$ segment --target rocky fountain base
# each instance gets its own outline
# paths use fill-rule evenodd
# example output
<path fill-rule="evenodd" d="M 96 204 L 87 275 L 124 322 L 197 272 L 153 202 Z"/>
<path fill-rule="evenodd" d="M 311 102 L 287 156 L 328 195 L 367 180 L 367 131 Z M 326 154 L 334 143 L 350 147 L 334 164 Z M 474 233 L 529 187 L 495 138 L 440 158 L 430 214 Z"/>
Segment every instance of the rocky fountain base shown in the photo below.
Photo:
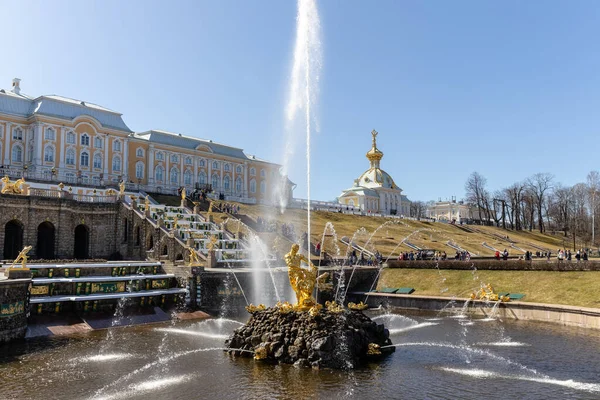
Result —
<path fill-rule="evenodd" d="M 335 368 L 342 369 L 353 368 L 365 361 L 375 361 L 395 351 L 395 347 L 383 347 L 390 345 L 389 332 L 383 325 L 374 322 L 360 311 L 316 309 L 308 311 L 299 311 L 287 308 L 274 307 L 249 309 L 252 315 L 246 325 L 235 330 L 233 334 L 226 342 L 229 353 L 238 356 L 251 356 L 253 351 L 255 359 L 318 368 Z"/>

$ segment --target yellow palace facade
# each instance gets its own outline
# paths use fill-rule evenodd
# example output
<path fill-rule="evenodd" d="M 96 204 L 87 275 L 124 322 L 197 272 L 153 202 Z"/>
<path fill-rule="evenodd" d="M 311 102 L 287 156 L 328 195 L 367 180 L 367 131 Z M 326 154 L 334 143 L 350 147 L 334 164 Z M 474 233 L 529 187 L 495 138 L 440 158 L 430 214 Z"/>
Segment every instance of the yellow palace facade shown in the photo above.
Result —
<path fill-rule="evenodd" d="M 50 182 L 97 187 L 114 186 L 124 179 L 129 189 L 140 189 L 152 192 L 172 193 L 184 185 L 190 191 L 199 188 L 209 188 L 226 199 L 254 203 L 272 204 L 282 181 L 285 193 L 291 200 L 293 184 L 280 175 L 280 165 L 247 154 L 241 149 L 207 140 L 159 130 L 135 133 L 122 120 L 122 114 L 94 104 L 55 95 L 47 95 L 34 98 L 21 93 L 20 80 L 14 78 L 11 90 L 0 89 L 0 174 L 18 177 L 24 176 L 29 181 Z"/>

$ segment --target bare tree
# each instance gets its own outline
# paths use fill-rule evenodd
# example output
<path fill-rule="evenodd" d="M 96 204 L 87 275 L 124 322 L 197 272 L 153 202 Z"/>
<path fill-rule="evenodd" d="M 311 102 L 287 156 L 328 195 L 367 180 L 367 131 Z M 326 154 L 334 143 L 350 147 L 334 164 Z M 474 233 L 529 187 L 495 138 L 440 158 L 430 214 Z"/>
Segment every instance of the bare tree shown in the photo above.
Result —
<path fill-rule="evenodd" d="M 561 184 L 557 184 L 549 201 L 549 213 L 554 224 L 556 230 L 563 231 L 566 237 L 571 223 L 570 219 L 570 215 L 572 208 L 572 188 L 562 186 Z"/>
<path fill-rule="evenodd" d="M 544 225 L 543 216 L 544 204 L 546 201 L 547 192 L 552 189 L 553 180 L 554 178 L 552 174 L 546 173 L 538 173 L 527 179 L 527 185 L 533 195 L 537 212 L 538 225 L 540 233 L 544 233 Z"/>
<path fill-rule="evenodd" d="M 421 201 L 412 201 L 410 205 L 410 216 L 419 219 L 425 217 L 425 211 L 427 207 L 425 202 Z"/>
<path fill-rule="evenodd" d="M 489 208 L 486 208 L 486 197 L 490 197 L 485 193 L 487 193 L 485 188 L 487 181 L 482 175 L 477 172 L 473 172 L 468 178 L 465 184 L 466 201 L 477 206 L 479 217 L 481 220 L 485 220 L 486 225 L 489 220 Z"/>
<path fill-rule="evenodd" d="M 523 195 L 525 191 L 525 184 L 521 182 L 518 182 L 505 189 L 504 188 L 505 196 L 508 201 L 510 211 L 509 216 L 510 221 L 515 230 L 523 230 L 522 217 L 522 211 Z"/>

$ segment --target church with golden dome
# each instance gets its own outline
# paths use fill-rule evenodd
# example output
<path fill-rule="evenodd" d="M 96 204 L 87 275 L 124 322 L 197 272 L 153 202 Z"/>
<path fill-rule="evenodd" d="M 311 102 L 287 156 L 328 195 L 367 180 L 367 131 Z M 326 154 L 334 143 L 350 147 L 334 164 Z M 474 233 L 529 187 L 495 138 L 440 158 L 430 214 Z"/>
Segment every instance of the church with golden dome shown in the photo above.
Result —
<path fill-rule="evenodd" d="M 366 213 L 375 213 L 387 215 L 397 215 L 410 216 L 410 200 L 402 194 L 402 189 L 398 187 L 391 176 L 379 167 L 384 154 L 377 147 L 376 141 L 377 131 L 372 130 L 372 148 L 367 152 L 366 156 L 370 164 L 370 168 L 363 173 L 359 178 L 354 181 L 354 185 L 350 188 L 343 191 L 337 200 L 341 204 L 356 207 Z"/>

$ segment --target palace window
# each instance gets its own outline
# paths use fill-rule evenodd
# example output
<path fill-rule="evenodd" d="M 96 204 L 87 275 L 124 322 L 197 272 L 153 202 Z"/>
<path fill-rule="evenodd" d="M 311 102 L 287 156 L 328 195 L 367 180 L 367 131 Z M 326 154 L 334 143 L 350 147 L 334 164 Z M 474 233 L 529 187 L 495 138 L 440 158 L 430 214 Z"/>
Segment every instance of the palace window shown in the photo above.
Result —
<path fill-rule="evenodd" d="M 235 187 L 236 193 L 241 193 L 242 191 L 242 179 L 239 177 L 236 178 Z"/>
<path fill-rule="evenodd" d="M 13 140 L 23 140 L 23 132 L 21 128 L 17 128 L 13 130 Z"/>
<path fill-rule="evenodd" d="M 185 164 L 188 165 L 192 165 L 192 161 L 191 157 L 186 157 L 185 160 Z"/>
<path fill-rule="evenodd" d="M 198 176 L 198 182 L 201 184 L 206 184 L 206 174 L 202 171 L 201 171 Z"/>
<path fill-rule="evenodd" d="M 142 148 L 138 148 L 136 151 L 136 157 L 143 157 L 144 153 L 144 150 Z"/>
<path fill-rule="evenodd" d="M 260 182 L 260 191 L 262 194 L 266 193 L 266 183 L 264 180 Z"/>
<path fill-rule="evenodd" d="M 12 149 L 12 162 L 17 162 L 19 163 L 23 161 L 23 150 L 21 146 L 19 145 L 14 145 Z"/>
<path fill-rule="evenodd" d="M 225 176 L 223 182 L 224 189 L 225 191 L 229 191 L 230 189 L 230 180 L 229 176 Z"/>
<path fill-rule="evenodd" d="M 213 174 L 212 177 L 212 188 L 214 189 L 218 189 L 219 187 L 219 176 L 217 174 Z"/>
<path fill-rule="evenodd" d="M 114 156 L 113 159 L 112 167 L 113 171 L 121 171 L 121 158 L 118 156 Z"/>
<path fill-rule="evenodd" d="M 74 144 L 76 143 L 75 138 L 75 134 L 71 131 L 69 131 L 66 136 L 66 142 L 69 144 Z"/>
<path fill-rule="evenodd" d="M 230 166 L 229 164 L 225 164 L 224 167 L 224 171 L 229 172 L 230 170 Z"/>
<path fill-rule="evenodd" d="M 171 162 L 173 163 L 177 163 L 178 161 L 178 156 L 176 154 L 172 154 L 170 158 Z"/>
<path fill-rule="evenodd" d="M 68 149 L 66 153 L 66 164 L 69 165 L 75 165 L 75 151 L 72 149 Z"/>
<path fill-rule="evenodd" d="M 74 173 L 68 172 L 70 173 L 66 173 L 66 181 L 69 183 L 75 183 L 76 181 L 76 177 Z"/>
<path fill-rule="evenodd" d="M 113 151 L 117 152 L 121 152 L 121 141 L 119 140 L 115 140 L 113 143 Z"/>
<path fill-rule="evenodd" d="M 89 165 L 89 154 L 85 151 L 81 153 L 80 162 L 80 166 L 84 167 L 88 167 Z"/>
<path fill-rule="evenodd" d="M 250 170 L 250 176 L 255 176 L 256 174 L 256 170 L 253 166 Z"/>
<path fill-rule="evenodd" d="M 164 154 L 162 152 L 158 152 L 157 154 L 156 152 L 156 159 L 160 161 L 164 160 Z"/>
<path fill-rule="evenodd" d="M 170 172 L 170 180 L 171 184 L 176 185 L 179 183 L 179 170 L 175 167 L 173 167 Z"/>
<path fill-rule="evenodd" d="M 92 179 L 92 184 L 94 185 L 98 185 L 96 186 L 100 185 L 100 180 L 99 176 L 93 176 Z"/>
<path fill-rule="evenodd" d="M 144 163 L 140 161 L 139 160 L 136 164 L 136 178 L 139 179 L 143 179 L 144 175 Z"/>
<path fill-rule="evenodd" d="M 261 178 L 264 178 L 266 175 L 266 173 L 264 169 L 261 169 L 260 174 Z"/>
<path fill-rule="evenodd" d="M 199 164 L 200 167 L 205 167 L 205 163 L 206 164 L 204 159 L 200 159 Z"/>
<path fill-rule="evenodd" d="M 47 128 L 45 132 L 45 139 L 47 140 L 54 141 L 55 139 L 55 130 L 52 128 Z"/>
<path fill-rule="evenodd" d="M 102 167 L 102 158 L 101 154 L 95 154 L 94 156 L 93 163 L 93 167 L 99 169 L 103 168 Z"/>
<path fill-rule="evenodd" d="M 192 181 L 192 175 L 190 171 L 188 170 L 187 169 L 184 173 L 184 184 L 187 185 L 191 185 Z"/>
<path fill-rule="evenodd" d="M 46 146 L 44 150 L 44 161 L 47 162 L 54 162 L 54 147 L 50 146 Z"/>
<path fill-rule="evenodd" d="M 81 137 L 81 145 L 84 146 L 89 146 L 90 142 L 90 139 L 88 135 L 87 134 L 83 134 Z"/>
<path fill-rule="evenodd" d="M 212 164 L 212 169 L 219 169 L 219 163 L 215 161 Z"/>
<path fill-rule="evenodd" d="M 241 174 L 242 172 L 242 168 L 239 164 L 236 168 L 236 172 L 237 174 Z"/>
<path fill-rule="evenodd" d="M 101 137 L 97 136 L 94 139 L 94 147 L 98 149 L 102 149 L 103 147 L 103 141 Z"/>
<path fill-rule="evenodd" d="M 161 182 L 163 181 L 164 170 L 162 166 L 157 166 L 155 169 L 155 177 L 156 181 Z"/>
<path fill-rule="evenodd" d="M 252 193 L 256 193 L 256 183 L 255 179 L 251 179 L 250 182 L 250 192 Z"/>

